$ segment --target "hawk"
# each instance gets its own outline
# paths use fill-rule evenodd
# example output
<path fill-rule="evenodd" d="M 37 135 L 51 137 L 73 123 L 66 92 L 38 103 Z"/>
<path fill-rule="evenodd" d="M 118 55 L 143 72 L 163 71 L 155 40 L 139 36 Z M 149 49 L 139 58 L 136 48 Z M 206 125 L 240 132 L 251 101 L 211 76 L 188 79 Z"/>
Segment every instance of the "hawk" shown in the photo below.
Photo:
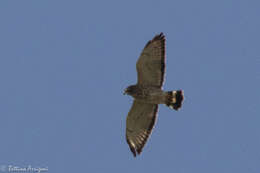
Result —
<path fill-rule="evenodd" d="M 136 158 L 136 155 L 141 153 L 143 148 L 149 137 L 155 124 L 156 119 L 158 110 L 158 104 L 163 104 L 167 105 L 171 109 L 177 110 L 182 107 L 182 102 L 184 98 L 182 90 L 170 91 L 163 91 L 162 88 L 164 82 L 165 70 L 165 37 L 163 33 L 158 34 L 146 44 L 136 64 L 138 80 L 136 85 L 132 85 L 128 87 L 124 90 L 124 94 L 131 95 L 134 99 L 132 106 L 128 114 L 126 122 L 126 139 L 132 153 Z"/>

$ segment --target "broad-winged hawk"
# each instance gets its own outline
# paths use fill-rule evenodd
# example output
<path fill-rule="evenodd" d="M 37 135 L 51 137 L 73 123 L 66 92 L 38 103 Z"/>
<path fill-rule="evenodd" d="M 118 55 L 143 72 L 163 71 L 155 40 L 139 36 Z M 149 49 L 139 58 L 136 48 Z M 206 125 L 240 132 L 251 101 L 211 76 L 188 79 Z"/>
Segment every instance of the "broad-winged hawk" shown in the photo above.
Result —
<path fill-rule="evenodd" d="M 136 85 L 132 85 L 126 88 L 124 93 L 130 95 L 134 98 L 133 104 L 128 114 L 126 124 L 126 139 L 131 151 L 134 156 L 141 153 L 144 146 L 147 140 L 150 135 L 155 123 L 157 115 L 158 109 L 158 104 L 164 104 L 173 109 L 178 110 L 182 106 L 183 96 L 183 90 L 170 91 L 164 92 L 162 88 L 164 80 L 165 70 L 165 37 L 162 32 L 147 43 L 142 52 L 136 64 L 138 80 Z"/>

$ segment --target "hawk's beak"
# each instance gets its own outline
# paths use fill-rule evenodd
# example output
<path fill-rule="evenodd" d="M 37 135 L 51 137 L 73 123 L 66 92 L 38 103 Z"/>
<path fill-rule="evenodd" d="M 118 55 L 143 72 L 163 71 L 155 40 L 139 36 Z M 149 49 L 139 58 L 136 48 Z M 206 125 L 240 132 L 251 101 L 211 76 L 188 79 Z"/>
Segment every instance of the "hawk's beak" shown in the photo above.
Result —
<path fill-rule="evenodd" d="M 126 95 L 126 88 L 123 93 L 123 95 Z"/>

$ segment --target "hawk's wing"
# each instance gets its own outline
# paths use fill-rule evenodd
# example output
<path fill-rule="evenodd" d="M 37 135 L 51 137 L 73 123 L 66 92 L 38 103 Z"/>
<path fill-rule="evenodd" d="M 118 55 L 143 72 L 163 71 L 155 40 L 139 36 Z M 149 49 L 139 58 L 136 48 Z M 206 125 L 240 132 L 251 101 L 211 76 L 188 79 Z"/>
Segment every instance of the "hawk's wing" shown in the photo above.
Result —
<path fill-rule="evenodd" d="M 136 156 L 136 153 L 140 154 L 149 136 L 150 135 L 156 120 L 158 108 L 158 105 L 154 104 L 145 103 L 134 100 L 133 104 L 129 112 L 127 117 L 126 128 L 126 136 L 127 142 L 134 156 Z"/>
<path fill-rule="evenodd" d="M 136 65 L 138 76 L 138 85 L 143 85 L 156 86 L 161 88 L 163 84 L 164 79 L 165 67 L 165 37 L 162 32 L 158 35 L 157 35 L 151 40 L 147 43 L 140 56 L 138 60 Z"/>

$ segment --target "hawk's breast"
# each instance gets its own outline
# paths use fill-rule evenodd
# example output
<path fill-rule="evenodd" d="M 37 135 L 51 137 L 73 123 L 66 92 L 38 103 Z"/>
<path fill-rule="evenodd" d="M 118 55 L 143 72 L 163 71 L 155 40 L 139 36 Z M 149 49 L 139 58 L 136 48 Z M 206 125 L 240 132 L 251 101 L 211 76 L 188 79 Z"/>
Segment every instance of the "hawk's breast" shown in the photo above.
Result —
<path fill-rule="evenodd" d="M 160 88 L 156 87 L 139 86 L 136 88 L 138 88 L 136 92 L 133 95 L 134 98 L 142 102 L 154 104 L 161 104 L 165 103 L 165 94 Z"/>

